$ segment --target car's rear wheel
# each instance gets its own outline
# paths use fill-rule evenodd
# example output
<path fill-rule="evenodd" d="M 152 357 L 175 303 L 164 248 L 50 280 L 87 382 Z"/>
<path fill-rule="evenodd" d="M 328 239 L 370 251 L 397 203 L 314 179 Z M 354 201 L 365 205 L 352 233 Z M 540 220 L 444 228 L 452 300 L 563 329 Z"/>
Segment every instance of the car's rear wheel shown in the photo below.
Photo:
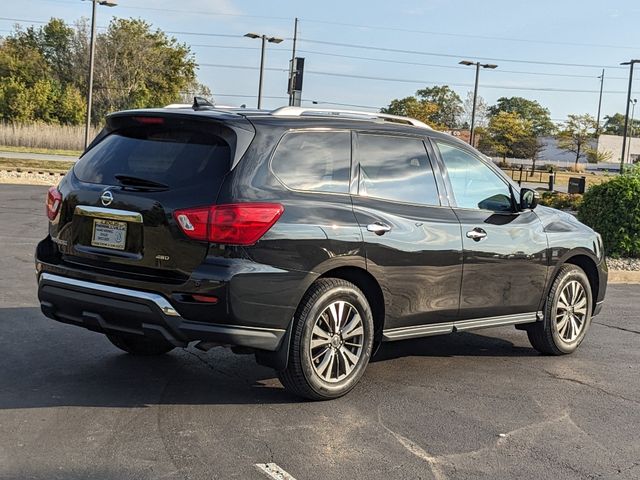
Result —
<path fill-rule="evenodd" d="M 592 303 L 592 296 L 590 283 L 588 278 L 582 269 L 575 265 L 567 264 L 561 267 L 552 285 L 545 303 L 544 320 L 528 326 L 527 331 L 530 342 L 535 349 L 544 354 L 555 355 L 569 354 L 576 350 L 583 340 L 591 323 Z"/>
<path fill-rule="evenodd" d="M 364 295 L 355 285 L 345 280 L 333 278 L 324 278 L 315 282 L 306 293 L 298 308 L 294 318 L 288 367 L 278 375 L 286 389 L 299 396 L 315 400 L 337 398 L 349 392 L 357 383 L 363 374 L 371 355 L 374 332 L 372 311 Z"/>
<path fill-rule="evenodd" d="M 160 340 L 146 338 L 146 337 L 130 335 L 125 335 L 107 334 L 106 336 L 113 345 L 122 350 L 133 355 L 150 356 L 161 355 L 167 353 L 175 348 L 173 345 L 168 342 Z"/>

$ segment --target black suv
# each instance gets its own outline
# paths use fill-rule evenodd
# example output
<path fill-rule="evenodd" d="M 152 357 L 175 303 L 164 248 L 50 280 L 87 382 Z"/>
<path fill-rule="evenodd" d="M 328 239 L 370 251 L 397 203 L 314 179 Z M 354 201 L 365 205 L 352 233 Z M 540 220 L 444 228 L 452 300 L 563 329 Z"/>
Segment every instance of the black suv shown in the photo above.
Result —
<path fill-rule="evenodd" d="M 194 107 L 127 111 L 109 115 L 104 129 L 58 186 L 49 190 L 46 209 L 50 221 L 49 234 L 37 247 L 36 260 L 41 308 L 47 317 L 105 334 L 114 345 L 131 354 L 157 355 L 196 341 L 201 349 L 229 345 L 235 353 L 253 353 L 259 363 L 275 368 L 286 389 L 313 400 L 339 397 L 355 387 L 379 343 L 511 324 L 526 332 L 535 350 L 552 355 L 572 353 L 583 340 L 593 315 L 600 311 L 607 283 L 607 270 L 600 236 L 568 214 L 537 205 L 534 191 L 518 187 L 487 159 L 463 142 L 412 119 L 379 114 L 284 107 L 274 111 L 218 110 L 195 102 Z"/>

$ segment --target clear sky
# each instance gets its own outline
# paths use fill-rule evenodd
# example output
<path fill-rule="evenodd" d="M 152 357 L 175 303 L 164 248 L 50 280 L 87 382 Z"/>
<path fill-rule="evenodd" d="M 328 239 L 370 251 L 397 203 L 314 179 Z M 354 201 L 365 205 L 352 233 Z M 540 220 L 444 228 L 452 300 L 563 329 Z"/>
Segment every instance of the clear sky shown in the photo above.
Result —
<path fill-rule="evenodd" d="M 142 18 L 189 44 L 199 65 L 199 79 L 211 88 L 218 103 L 254 107 L 257 91 L 260 41 L 242 37 L 248 31 L 286 38 L 280 45 L 267 44 L 264 107 L 275 107 L 285 103 L 288 61 L 291 56 L 294 16 L 300 18 L 298 51 L 307 60 L 303 94 L 304 101 L 333 102 L 379 108 L 393 99 L 413 94 L 417 89 L 434 84 L 449 84 L 464 98 L 472 87 L 474 72 L 472 67 L 459 66 L 457 61 L 478 59 L 499 65 L 498 69 L 481 71 L 479 94 L 491 105 L 500 96 L 521 96 L 536 100 L 550 109 L 553 120 L 562 120 L 570 113 L 589 113 L 596 116 L 601 69 L 605 68 L 603 115 L 624 112 L 629 68 L 619 66 L 620 62 L 640 57 L 640 0 L 532 0 L 528 1 L 506 0 L 398 0 L 338 1 L 270 0 L 119 0 L 117 8 L 99 7 L 98 26 L 106 26 L 111 16 Z M 90 2 L 75 0 L 0 0 L 0 35 L 6 35 L 13 24 L 47 20 L 53 16 L 72 22 L 83 16 L 90 16 Z M 638 65 L 633 97 L 640 96 L 640 69 Z"/>

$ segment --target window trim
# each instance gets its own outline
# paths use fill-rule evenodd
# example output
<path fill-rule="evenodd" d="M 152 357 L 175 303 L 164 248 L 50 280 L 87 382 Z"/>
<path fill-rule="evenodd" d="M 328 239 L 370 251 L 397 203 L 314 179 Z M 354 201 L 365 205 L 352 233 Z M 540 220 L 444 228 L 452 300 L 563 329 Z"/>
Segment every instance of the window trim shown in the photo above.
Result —
<path fill-rule="evenodd" d="M 307 194 L 317 194 L 330 195 L 351 196 L 351 185 L 353 181 L 353 135 L 351 129 L 340 128 L 336 129 L 328 127 L 310 127 L 308 128 L 290 128 L 283 132 L 269 156 L 268 165 L 268 170 L 274 177 L 282 187 L 291 192 Z M 273 161 L 277 151 L 281 143 L 287 135 L 301 133 L 347 133 L 350 137 L 350 149 L 349 170 L 350 176 L 347 182 L 347 188 L 346 192 L 330 192 L 318 190 L 308 190 L 292 188 L 281 179 L 273 169 Z"/>
<path fill-rule="evenodd" d="M 508 192 L 513 186 L 501 174 L 496 171 L 496 166 L 490 164 L 484 159 L 478 155 L 469 147 L 465 144 L 461 145 L 454 141 L 433 137 L 428 137 L 431 143 L 438 161 L 442 173 L 442 177 L 447 190 L 447 198 L 452 208 L 460 210 L 479 212 L 489 212 L 493 214 L 511 214 L 518 213 L 513 211 L 513 205 L 511 211 L 492 210 L 488 209 L 465 207 L 458 205 L 450 178 L 443 158 L 438 145 L 439 142 L 445 144 L 463 151 L 479 161 L 484 165 L 499 179 L 504 183 Z M 514 196 L 516 193 L 515 188 L 513 190 Z"/>
<path fill-rule="evenodd" d="M 448 202 L 443 202 L 443 196 L 441 190 L 442 186 L 439 181 L 440 167 L 436 163 L 434 167 L 434 161 L 431 157 L 427 137 L 414 134 L 409 134 L 402 132 L 393 132 L 369 130 L 354 130 L 354 138 L 352 152 L 352 159 L 354 180 L 353 184 L 352 195 L 356 196 L 360 199 L 369 199 L 403 205 L 426 208 L 432 208 L 449 207 Z M 433 175 L 436 188 L 436 195 L 440 204 L 432 204 L 418 203 L 396 200 L 369 195 L 360 195 L 359 191 L 360 183 L 360 162 L 358 157 L 359 151 L 359 137 L 368 135 L 375 136 L 381 136 L 397 138 L 409 138 L 420 141 L 422 144 Z"/>

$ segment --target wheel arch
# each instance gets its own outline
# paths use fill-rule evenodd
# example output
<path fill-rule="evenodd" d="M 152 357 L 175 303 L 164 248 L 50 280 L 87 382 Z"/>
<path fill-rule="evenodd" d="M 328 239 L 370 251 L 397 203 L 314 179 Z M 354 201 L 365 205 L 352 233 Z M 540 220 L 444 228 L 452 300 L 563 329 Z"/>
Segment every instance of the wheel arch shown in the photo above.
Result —
<path fill-rule="evenodd" d="M 385 318 L 385 297 L 381 286 L 374 276 L 365 269 L 355 266 L 341 266 L 326 270 L 320 275 L 315 276 L 308 283 L 300 298 L 300 300 L 315 281 L 321 278 L 339 278 L 351 282 L 362 291 L 369 304 L 372 311 L 375 333 L 374 341 L 381 341 Z M 293 322 L 292 320 L 278 350 L 273 352 L 263 351 L 256 351 L 256 359 L 259 364 L 273 368 L 279 371 L 286 369 L 288 362 L 289 352 L 291 344 L 291 331 Z"/>
<path fill-rule="evenodd" d="M 600 282 L 600 276 L 598 270 L 598 265 L 592 254 L 588 250 L 576 249 L 566 254 L 556 265 L 548 280 L 543 299 L 542 308 L 544 306 L 544 302 L 561 267 L 566 264 L 571 264 L 580 267 L 586 274 L 590 284 L 593 302 L 592 309 L 595 310 L 596 304 L 601 287 Z"/>

